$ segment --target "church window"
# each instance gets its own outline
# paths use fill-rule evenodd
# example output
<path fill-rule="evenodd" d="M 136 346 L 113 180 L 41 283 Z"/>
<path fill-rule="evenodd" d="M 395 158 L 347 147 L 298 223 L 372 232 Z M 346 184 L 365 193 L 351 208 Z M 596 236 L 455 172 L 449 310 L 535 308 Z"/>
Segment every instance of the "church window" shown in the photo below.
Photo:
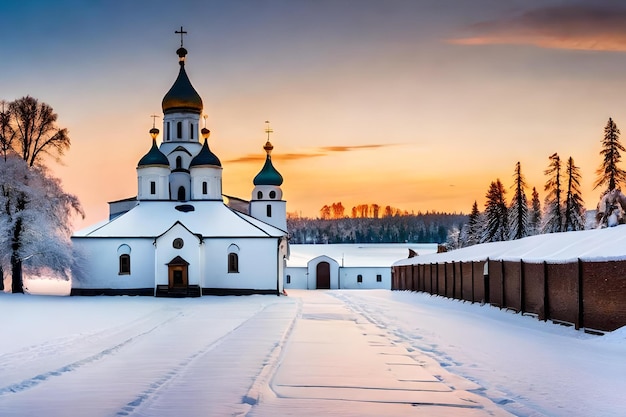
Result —
<path fill-rule="evenodd" d="M 229 253 L 228 256 L 228 272 L 231 273 L 238 273 L 238 254 L 236 253 Z"/>
<path fill-rule="evenodd" d="M 123 254 L 119 256 L 119 275 L 129 275 L 130 273 L 130 255 L 128 254 Z"/>
<path fill-rule="evenodd" d="M 236 244 L 231 244 L 228 248 L 228 256 L 227 260 L 228 262 L 228 273 L 237 273 L 239 272 L 238 263 L 238 258 L 239 248 Z"/>
<path fill-rule="evenodd" d="M 182 158 L 181 156 L 177 156 L 176 159 L 176 169 L 182 169 Z"/>
<path fill-rule="evenodd" d="M 357 277 L 357 283 L 362 283 L 363 279 L 363 278 L 361 274 L 358 274 Z"/>
<path fill-rule="evenodd" d="M 178 188 L 177 199 L 179 201 L 185 201 L 186 198 L 184 197 L 186 196 L 185 187 L 181 186 Z"/>
<path fill-rule="evenodd" d="M 203 181 L 202 184 L 202 193 L 206 195 L 208 192 L 208 183 L 205 181 Z"/>
<path fill-rule="evenodd" d="M 376 282 L 382 282 L 382 276 L 381 274 L 377 274 L 376 277 Z"/>
<path fill-rule="evenodd" d="M 268 204 L 266 208 L 266 213 L 267 217 L 271 217 L 272 215 L 271 209 L 271 205 Z"/>
<path fill-rule="evenodd" d="M 170 124 L 169 120 L 166 124 L 166 140 L 169 141 L 170 139 Z"/>
<path fill-rule="evenodd" d="M 194 139 L 194 135 L 195 125 L 192 123 L 190 123 L 190 139 Z"/>
<path fill-rule="evenodd" d="M 291 283 L 291 277 L 290 275 L 286 275 L 286 283 L 289 284 Z"/>
<path fill-rule="evenodd" d="M 151 181 L 150 184 L 150 192 L 152 195 L 156 194 L 156 183 L 153 181 Z"/>
<path fill-rule="evenodd" d="M 257 194 L 257 199 L 261 199 L 263 198 L 263 194 L 262 191 L 258 191 Z"/>
<path fill-rule="evenodd" d="M 178 249 L 182 249 L 184 245 L 184 242 L 182 238 L 175 238 L 172 244 L 173 248 Z"/>
<path fill-rule="evenodd" d="M 182 137 L 182 122 L 178 121 L 180 122 L 177 122 L 177 139 L 181 139 Z"/>
<path fill-rule="evenodd" d="M 272 190 L 273 191 L 270 191 L 269 195 L 270 199 L 272 199 L 276 198 L 276 192 Z"/>

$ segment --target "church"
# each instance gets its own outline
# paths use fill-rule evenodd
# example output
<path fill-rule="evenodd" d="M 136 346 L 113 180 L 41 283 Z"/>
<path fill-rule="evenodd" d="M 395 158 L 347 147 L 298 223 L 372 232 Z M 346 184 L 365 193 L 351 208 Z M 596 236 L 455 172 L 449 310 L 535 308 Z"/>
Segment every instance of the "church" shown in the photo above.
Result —
<path fill-rule="evenodd" d="M 153 144 L 137 165 L 137 196 L 109 203 L 109 219 L 76 232 L 71 240 L 83 258 L 82 269 L 72 280 L 71 295 L 123 294 L 185 297 L 212 294 L 282 294 L 285 263 L 289 253 L 285 203 L 281 188 L 284 179 L 272 164 L 269 132 L 264 148 L 266 155 L 265 163 L 251 183 L 252 193 L 250 202 L 222 195 L 222 166 L 220 160 L 209 148 L 210 131 L 204 127 L 199 129 L 203 106 L 202 99 L 192 85 L 185 70 L 187 51 L 183 46 L 181 29 L 181 46 L 177 51 L 179 59 L 179 74 L 162 101 L 163 131 L 161 142 L 157 147 L 158 129 L 154 127 L 149 131 Z"/>

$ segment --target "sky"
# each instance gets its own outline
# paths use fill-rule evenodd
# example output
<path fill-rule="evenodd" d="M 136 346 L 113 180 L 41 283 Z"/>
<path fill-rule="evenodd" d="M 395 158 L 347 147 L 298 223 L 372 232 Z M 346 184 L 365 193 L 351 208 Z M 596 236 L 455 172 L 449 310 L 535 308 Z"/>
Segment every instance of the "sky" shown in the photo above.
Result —
<path fill-rule="evenodd" d="M 65 190 L 78 196 L 87 214 L 79 227 L 107 218 L 107 202 L 136 195 L 136 164 L 150 147 L 151 114 L 162 116 L 161 101 L 177 76 L 180 37 L 173 32 L 184 25 L 187 75 L 203 100 L 211 148 L 223 163 L 223 193 L 249 200 L 253 188 L 252 179 L 264 164 L 265 120 L 271 122 L 274 164 L 285 180 L 282 187 L 288 211 L 316 217 L 322 205 L 340 201 L 348 208 L 361 203 L 376 203 L 413 211 L 469 212 L 475 199 L 482 209 L 489 184 L 499 178 L 506 187 L 512 186 L 515 164 L 519 161 L 530 189 L 536 186 L 542 200 L 548 157 L 557 151 L 563 161 L 571 156 L 582 173 L 582 196 L 588 209 L 595 208 L 601 191 L 592 189 L 600 162 L 600 142 L 609 116 L 622 128 L 626 120 L 626 6 L 621 1 L 493 0 L 383 0 L 297 1 L 277 0 L 211 1 L 34 1 L 4 2 L 0 5 L 0 98 L 9 101 L 29 94 L 51 105 L 59 115 L 58 125 L 69 129 L 72 145 L 61 164 L 49 163 L 53 173 L 62 179 Z"/>

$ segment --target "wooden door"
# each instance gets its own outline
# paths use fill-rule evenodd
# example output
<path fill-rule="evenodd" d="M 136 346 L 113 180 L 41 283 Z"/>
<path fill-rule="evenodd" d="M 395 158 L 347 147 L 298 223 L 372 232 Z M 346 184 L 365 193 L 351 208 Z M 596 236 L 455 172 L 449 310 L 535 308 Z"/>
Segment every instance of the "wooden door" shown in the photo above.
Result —
<path fill-rule="evenodd" d="M 316 289 L 330 289 L 330 266 L 328 262 L 321 262 L 317 264 L 316 271 Z"/>
<path fill-rule="evenodd" d="M 187 265 L 170 265 L 168 269 L 169 269 L 169 288 L 186 288 L 188 285 L 188 269 Z"/>

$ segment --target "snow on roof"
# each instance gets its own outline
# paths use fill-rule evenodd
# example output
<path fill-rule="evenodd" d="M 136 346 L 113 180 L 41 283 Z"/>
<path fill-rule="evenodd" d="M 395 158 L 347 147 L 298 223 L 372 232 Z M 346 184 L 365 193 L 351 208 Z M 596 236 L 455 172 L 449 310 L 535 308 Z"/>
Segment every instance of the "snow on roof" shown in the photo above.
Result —
<path fill-rule="evenodd" d="M 142 201 L 129 211 L 113 219 L 96 224 L 76 232 L 73 237 L 155 237 L 161 235 L 178 221 L 192 232 L 205 237 L 278 237 L 285 236 L 285 232 L 275 227 L 229 208 L 220 201 L 191 201 L 187 202 L 169 201 Z M 193 206 L 193 211 L 179 211 L 176 206 Z"/>
<path fill-rule="evenodd" d="M 595 229 L 573 232 L 567 232 L 537 235 L 517 240 L 480 244 L 444 253 L 421 256 L 410 259 L 402 259 L 396 262 L 393 266 L 416 264 L 436 263 L 458 261 L 469 262 L 489 259 L 506 260 L 523 260 L 529 262 L 538 262 L 561 263 L 574 262 L 579 259 L 589 261 L 626 260 L 626 224 L 615 227 L 602 229 Z"/>
<path fill-rule="evenodd" d="M 437 248 L 437 244 L 415 244 L 407 243 L 405 244 L 290 244 L 290 255 L 287 261 L 287 267 L 307 267 L 307 263 L 311 260 L 320 256 L 327 256 L 333 259 L 340 265 L 347 267 L 389 267 L 400 258 L 409 256 L 409 248 L 420 254 L 427 254 L 436 252 Z"/>

